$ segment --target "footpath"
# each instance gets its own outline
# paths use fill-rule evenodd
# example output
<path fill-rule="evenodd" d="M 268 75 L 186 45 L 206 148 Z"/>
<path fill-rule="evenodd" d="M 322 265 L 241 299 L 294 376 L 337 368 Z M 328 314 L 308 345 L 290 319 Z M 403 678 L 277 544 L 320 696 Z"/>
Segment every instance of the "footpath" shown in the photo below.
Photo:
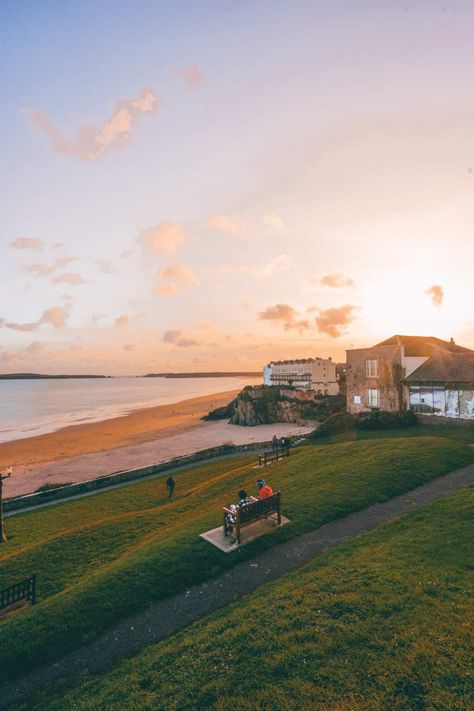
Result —
<path fill-rule="evenodd" d="M 78 649 L 56 662 L 6 684 L 0 690 L 0 709 L 10 708 L 13 704 L 26 701 L 34 694 L 59 683 L 71 686 L 79 684 L 87 674 L 102 674 L 124 659 L 136 655 L 146 646 L 164 639 L 187 627 L 197 620 L 220 608 L 235 602 L 243 596 L 301 566 L 325 551 L 393 520 L 464 487 L 474 484 L 474 464 L 440 477 L 418 488 L 335 521 L 277 546 L 247 561 L 238 564 L 232 569 L 218 577 L 191 588 L 182 593 L 155 603 L 143 611 L 125 620 L 99 637 L 90 645 Z"/>

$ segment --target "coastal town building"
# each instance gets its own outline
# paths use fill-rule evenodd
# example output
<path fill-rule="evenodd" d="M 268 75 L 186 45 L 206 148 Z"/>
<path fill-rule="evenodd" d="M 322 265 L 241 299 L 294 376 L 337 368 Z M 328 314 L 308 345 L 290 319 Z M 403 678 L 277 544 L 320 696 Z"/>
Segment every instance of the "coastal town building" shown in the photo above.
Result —
<path fill-rule="evenodd" d="M 325 395 L 337 395 L 339 391 L 336 375 L 336 367 L 331 358 L 326 359 L 320 358 L 308 358 L 292 360 L 272 361 L 263 368 L 263 381 L 265 385 L 290 385 L 298 389 L 307 390 L 313 390 L 316 394 Z"/>
<path fill-rule="evenodd" d="M 393 412 L 410 409 L 418 414 L 444 418 L 474 421 L 474 351 L 456 344 L 453 339 L 446 341 L 433 337 L 396 335 L 372 347 L 347 351 L 347 410 L 354 414 L 375 409 Z"/>

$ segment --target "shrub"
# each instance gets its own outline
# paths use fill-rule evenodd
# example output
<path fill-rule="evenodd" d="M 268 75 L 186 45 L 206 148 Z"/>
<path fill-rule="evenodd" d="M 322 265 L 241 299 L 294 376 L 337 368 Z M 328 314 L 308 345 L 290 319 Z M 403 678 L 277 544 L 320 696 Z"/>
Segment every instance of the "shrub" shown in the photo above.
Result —
<path fill-rule="evenodd" d="M 322 422 L 320 426 L 309 435 L 309 439 L 318 439 L 350 430 L 356 429 L 356 418 L 348 412 L 340 412 L 332 415 Z"/>
<path fill-rule="evenodd" d="M 369 413 L 362 413 L 358 416 L 357 429 L 364 430 L 383 430 L 395 428 L 403 428 L 413 426 L 417 424 L 417 419 L 415 414 L 410 410 L 406 411 L 396 412 L 373 411 Z"/>

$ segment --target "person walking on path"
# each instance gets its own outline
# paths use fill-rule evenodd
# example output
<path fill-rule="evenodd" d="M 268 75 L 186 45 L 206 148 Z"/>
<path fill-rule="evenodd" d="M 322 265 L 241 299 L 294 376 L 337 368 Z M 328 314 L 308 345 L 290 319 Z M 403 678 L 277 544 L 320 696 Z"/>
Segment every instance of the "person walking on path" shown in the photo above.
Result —
<path fill-rule="evenodd" d="M 278 439 L 276 434 L 274 434 L 272 438 L 272 451 L 274 451 L 277 449 L 278 445 Z"/>
<path fill-rule="evenodd" d="M 171 499 L 173 494 L 176 483 L 176 481 L 173 474 L 171 473 L 168 478 L 166 482 L 166 486 L 168 491 L 168 499 Z"/>

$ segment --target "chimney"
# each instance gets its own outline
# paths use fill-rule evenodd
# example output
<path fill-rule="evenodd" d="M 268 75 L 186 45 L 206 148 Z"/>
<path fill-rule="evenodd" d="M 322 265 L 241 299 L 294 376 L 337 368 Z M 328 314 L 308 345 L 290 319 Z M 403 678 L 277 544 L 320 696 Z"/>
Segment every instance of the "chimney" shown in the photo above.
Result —
<path fill-rule="evenodd" d="M 455 342 L 453 338 L 451 336 L 450 340 L 450 344 L 452 345 L 455 345 Z"/>

